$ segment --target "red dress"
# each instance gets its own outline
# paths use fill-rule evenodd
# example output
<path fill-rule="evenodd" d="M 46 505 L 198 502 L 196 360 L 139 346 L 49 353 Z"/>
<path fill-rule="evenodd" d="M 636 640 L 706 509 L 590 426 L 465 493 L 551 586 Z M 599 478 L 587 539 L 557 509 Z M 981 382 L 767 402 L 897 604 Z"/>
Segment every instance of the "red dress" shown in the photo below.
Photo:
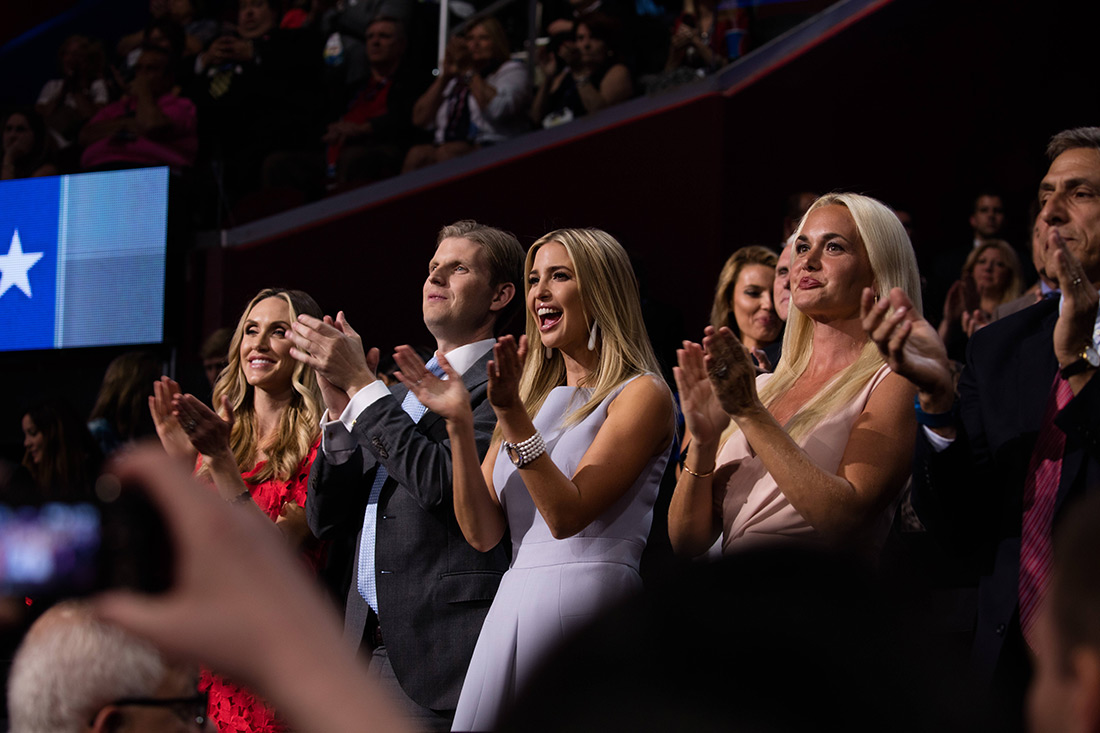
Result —
<path fill-rule="evenodd" d="M 209 714 L 220 733 L 283 733 L 286 727 L 273 710 L 247 689 L 203 669 L 201 675 L 199 688 L 209 693 Z M 284 502 L 293 501 L 305 507 L 309 470 L 316 456 L 320 441 L 319 437 L 288 481 L 271 479 L 255 484 L 249 483 L 249 479 L 261 469 L 265 462 L 261 461 L 250 471 L 241 475 L 250 489 L 252 501 L 274 522 L 279 516 Z M 310 536 L 303 545 L 302 558 L 315 573 L 319 568 L 324 552 L 324 544 Z"/>

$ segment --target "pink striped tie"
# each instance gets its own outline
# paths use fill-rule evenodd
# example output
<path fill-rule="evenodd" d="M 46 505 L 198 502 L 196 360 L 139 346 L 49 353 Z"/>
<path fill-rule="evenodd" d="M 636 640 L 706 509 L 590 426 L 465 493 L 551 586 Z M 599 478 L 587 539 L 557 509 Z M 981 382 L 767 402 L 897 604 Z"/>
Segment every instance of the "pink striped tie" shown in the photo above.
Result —
<path fill-rule="evenodd" d="M 1056 373 L 1036 443 L 1031 458 L 1024 488 L 1019 583 L 1020 623 L 1025 638 L 1030 646 L 1034 649 L 1032 630 L 1039 606 L 1047 587 L 1052 560 L 1051 527 L 1060 479 L 1065 443 L 1065 434 L 1054 423 L 1055 416 L 1071 400 L 1072 391 L 1067 381 Z"/>

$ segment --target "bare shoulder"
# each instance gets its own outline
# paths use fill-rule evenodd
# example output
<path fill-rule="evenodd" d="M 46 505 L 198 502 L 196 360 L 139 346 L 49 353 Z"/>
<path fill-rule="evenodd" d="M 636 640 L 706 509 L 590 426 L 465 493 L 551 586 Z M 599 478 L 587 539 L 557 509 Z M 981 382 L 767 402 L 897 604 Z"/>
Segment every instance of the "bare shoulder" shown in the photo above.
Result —
<path fill-rule="evenodd" d="M 619 394 L 608 407 L 609 413 L 618 407 L 667 409 L 671 411 L 673 402 L 671 392 L 667 384 L 658 375 L 644 374 L 627 383 Z"/>
<path fill-rule="evenodd" d="M 889 371 L 874 389 L 871 396 L 871 402 L 877 399 L 896 400 L 904 400 L 912 403 L 917 388 L 909 380 L 895 372 Z"/>
<path fill-rule="evenodd" d="M 916 386 L 900 375 L 891 371 L 885 375 L 873 390 L 863 410 L 863 416 L 873 418 L 884 418 L 890 420 L 915 420 L 912 406 L 916 392 Z"/>
<path fill-rule="evenodd" d="M 658 375 L 644 374 L 628 383 L 608 407 L 609 422 L 614 422 L 624 434 L 630 433 L 631 439 L 644 443 L 652 439 L 656 453 L 668 446 L 675 428 L 673 398 L 668 386 Z"/>

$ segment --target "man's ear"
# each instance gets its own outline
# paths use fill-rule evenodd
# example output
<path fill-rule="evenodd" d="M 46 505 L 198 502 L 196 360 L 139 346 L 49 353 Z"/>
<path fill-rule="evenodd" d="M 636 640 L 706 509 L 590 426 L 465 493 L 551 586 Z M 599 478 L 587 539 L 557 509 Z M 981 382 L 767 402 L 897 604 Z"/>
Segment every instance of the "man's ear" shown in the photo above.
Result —
<path fill-rule="evenodd" d="M 100 709 L 93 718 L 88 728 L 88 733 L 113 733 L 122 730 L 125 721 L 125 717 L 120 709 L 114 705 L 107 705 Z"/>
<path fill-rule="evenodd" d="M 972 214 L 969 219 L 970 227 L 971 225 L 972 229 L 976 229 L 977 214 Z"/>
<path fill-rule="evenodd" d="M 510 282 L 497 284 L 490 306 L 490 311 L 498 311 L 504 308 L 515 297 L 516 291 L 514 284 Z"/>
<path fill-rule="evenodd" d="M 1078 730 L 1100 733 L 1100 651 L 1090 646 L 1082 646 L 1072 652 L 1070 661 L 1073 671 L 1074 690 L 1072 700 L 1074 718 Z"/>

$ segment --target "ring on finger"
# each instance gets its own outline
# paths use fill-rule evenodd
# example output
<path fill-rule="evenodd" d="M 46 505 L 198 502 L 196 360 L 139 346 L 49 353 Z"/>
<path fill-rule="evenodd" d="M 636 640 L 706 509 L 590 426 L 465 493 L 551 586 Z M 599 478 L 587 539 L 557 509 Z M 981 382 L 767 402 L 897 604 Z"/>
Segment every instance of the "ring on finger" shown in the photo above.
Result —
<path fill-rule="evenodd" d="M 185 431 L 189 433 L 194 432 L 197 426 L 196 420 L 190 419 L 185 422 L 184 427 Z"/>
<path fill-rule="evenodd" d="M 1072 282 L 1072 285 L 1077 286 L 1081 284 L 1082 282 L 1082 278 L 1078 277 L 1079 278 L 1075 278 Z"/>
<path fill-rule="evenodd" d="M 721 364 L 714 372 L 714 376 L 720 379 L 725 378 L 728 374 L 729 369 L 727 365 Z"/>

